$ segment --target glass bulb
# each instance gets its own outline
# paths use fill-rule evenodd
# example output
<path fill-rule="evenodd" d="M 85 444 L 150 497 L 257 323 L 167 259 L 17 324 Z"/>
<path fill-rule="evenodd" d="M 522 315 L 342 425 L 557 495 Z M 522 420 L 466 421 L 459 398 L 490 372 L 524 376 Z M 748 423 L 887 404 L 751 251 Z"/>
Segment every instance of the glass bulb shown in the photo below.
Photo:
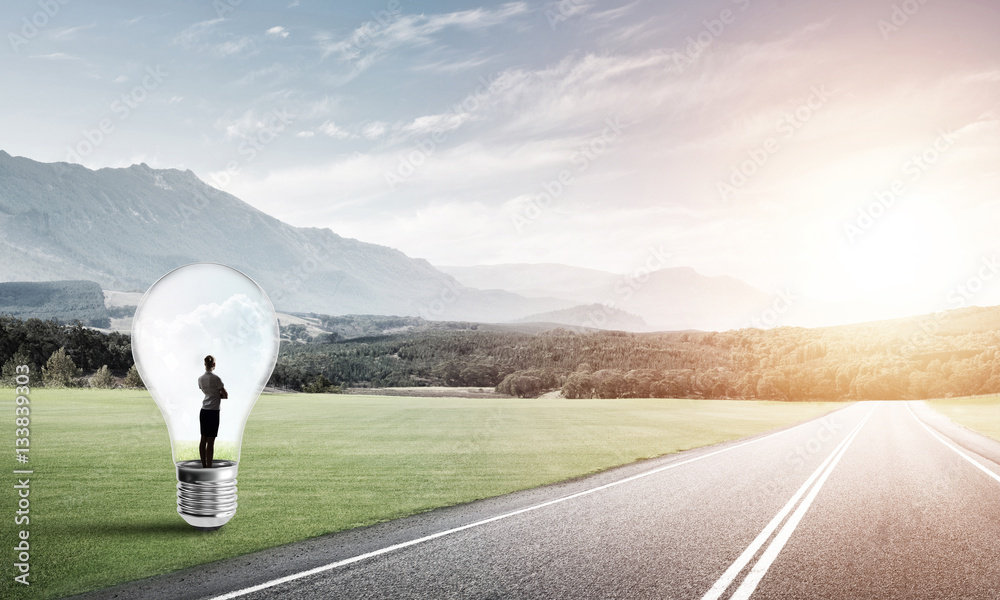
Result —
<path fill-rule="evenodd" d="M 269 379 L 277 359 L 280 338 L 277 319 L 272 304 L 263 290 L 250 278 L 233 268 L 215 263 L 195 263 L 178 268 L 163 276 L 148 289 L 136 309 L 132 329 L 132 349 L 134 361 L 142 380 L 161 411 L 166 422 L 178 479 L 178 512 L 191 525 L 204 529 L 216 529 L 231 519 L 236 509 L 236 477 L 245 423 L 254 404 Z M 212 467 L 203 469 L 199 455 L 200 427 L 199 417 L 204 396 L 197 381 L 206 371 L 204 360 L 210 354 L 216 361 L 214 372 L 223 382 L 229 398 L 222 399 Z"/>

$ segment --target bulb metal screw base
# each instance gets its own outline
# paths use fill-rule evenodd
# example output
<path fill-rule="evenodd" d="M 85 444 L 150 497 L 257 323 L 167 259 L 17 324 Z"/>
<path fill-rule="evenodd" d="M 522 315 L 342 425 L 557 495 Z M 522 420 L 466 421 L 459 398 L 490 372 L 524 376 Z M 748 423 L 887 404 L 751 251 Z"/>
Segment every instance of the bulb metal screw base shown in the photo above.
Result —
<path fill-rule="evenodd" d="M 197 529 L 206 530 L 216 530 L 229 521 L 236 512 L 237 504 L 237 495 L 236 478 L 238 465 L 235 461 L 214 460 L 211 468 L 204 468 L 199 460 L 190 460 L 176 463 L 177 477 L 177 511 L 184 520 Z"/>

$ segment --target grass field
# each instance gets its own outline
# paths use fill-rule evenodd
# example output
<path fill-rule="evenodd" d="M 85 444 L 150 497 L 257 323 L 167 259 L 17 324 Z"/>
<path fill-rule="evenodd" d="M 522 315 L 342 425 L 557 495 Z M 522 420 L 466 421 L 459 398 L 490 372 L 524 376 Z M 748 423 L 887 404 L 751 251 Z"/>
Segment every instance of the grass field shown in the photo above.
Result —
<path fill-rule="evenodd" d="M 843 404 L 675 400 L 450 399 L 336 395 L 264 395 L 250 416 L 245 435 L 239 474 L 239 509 L 233 520 L 218 532 L 198 532 L 176 515 L 176 481 L 165 424 L 153 401 L 144 390 L 36 390 L 31 395 L 31 547 L 32 585 L 28 588 L 12 583 L 16 527 L 4 525 L 0 542 L 8 575 L 0 579 L 0 598 L 52 598 L 162 573 L 336 531 L 570 478 L 641 459 L 749 435 L 816 417 Z M 13 486 L 13 390 L 0 389 L 0 413 L 10 419 L 0 432 L 8 481 L 0 494 L 0 518 L 10 525 L 17 507 Z"/>
<path fill-rule="evenodd" d="M 969 397 L 929 400 L 927 401 L 928 405 L 946 416 L 956 423 L 1000 441 L 1000 396 L 980 396 L 978 397 Z"/>

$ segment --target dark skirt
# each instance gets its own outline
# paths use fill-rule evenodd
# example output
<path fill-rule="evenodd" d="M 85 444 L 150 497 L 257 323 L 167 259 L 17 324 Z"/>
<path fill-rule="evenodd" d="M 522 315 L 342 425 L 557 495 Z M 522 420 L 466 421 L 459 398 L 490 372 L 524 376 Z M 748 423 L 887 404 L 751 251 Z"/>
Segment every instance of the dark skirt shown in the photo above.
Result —
<path fill-rule="evenodd" d="M 217 437 L 220 420 L 220 410 L 212 410 L 202 409 L 200 412 L 200 419 L 201 435 L 208 437 Z"/>

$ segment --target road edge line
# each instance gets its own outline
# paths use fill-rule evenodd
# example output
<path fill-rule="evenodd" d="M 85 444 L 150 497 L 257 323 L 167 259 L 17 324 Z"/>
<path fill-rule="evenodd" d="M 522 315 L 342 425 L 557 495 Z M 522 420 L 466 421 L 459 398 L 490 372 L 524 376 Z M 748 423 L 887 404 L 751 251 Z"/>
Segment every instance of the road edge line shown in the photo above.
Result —
<path fill-rule="evenodd" d="M 906 401 L 906 405 L 907 409 L 916 421 L 922 426 L 934 437 L 961 456 L 963 458 L 979 469 L 998 482 L 1000 482 L 1000 475 L 990 470 L 951 443 L 946 440 L 935 432 L 917 416 L 910 406 L 910 401 Z"/>

